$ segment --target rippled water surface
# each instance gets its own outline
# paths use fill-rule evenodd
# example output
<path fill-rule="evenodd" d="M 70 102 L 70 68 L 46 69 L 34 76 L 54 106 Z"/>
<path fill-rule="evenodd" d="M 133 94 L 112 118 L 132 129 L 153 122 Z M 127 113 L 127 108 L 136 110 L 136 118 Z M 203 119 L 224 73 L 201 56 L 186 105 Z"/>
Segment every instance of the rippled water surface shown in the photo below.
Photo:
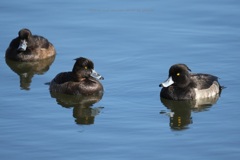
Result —
<path fill-rule="evenodd" d="M 205 159 L 217 160 L 240 159 L 240 154 L 239 98 L 240 28 L 240 2 L 235 0 L 205 0 L 193 1 L 189 0 L 175 1 L 142 0 L 138 1 L 129 0 L 117 1 L 104 0 L 56 1 L 39 0 L 35 1 L 24 0 L 20 1 L 0 1 L 0 19 L 1 27 L 0 48 L 1 86 L 0 97 L 0 159 L 65 159 L 102 159 L 106 160 L 121 159 L 155 160 L 160 159 L 176 159 L 180 160 Z M 208 73 L 218 76 L 222 85 L 226 87 L 217 99 L 203 101 L 201 106 L 196 102 L 186 102 L 178 103 L 159 99 L 159 84 L 167 79 L 169 66 L 176 63 L 186 63 L 193 72 Z M 71 70 L 74 63 L 73 59 L 81 56 L 89 58 L 95 62 L 95 70 L 104 76 L 103 84 L 105 91 L 103 97 L 91 97 L 91 101 L 81 97 L 76 98 L 49 94 L 48 84 L 58 72 Z M 55 58 L 46 62 L 26 63 L 17 63 L 5 59 L 5 50 L 21 28 L 28 28 L 35 34 L 42 35 L 54 44 L 57 54 Z"/>

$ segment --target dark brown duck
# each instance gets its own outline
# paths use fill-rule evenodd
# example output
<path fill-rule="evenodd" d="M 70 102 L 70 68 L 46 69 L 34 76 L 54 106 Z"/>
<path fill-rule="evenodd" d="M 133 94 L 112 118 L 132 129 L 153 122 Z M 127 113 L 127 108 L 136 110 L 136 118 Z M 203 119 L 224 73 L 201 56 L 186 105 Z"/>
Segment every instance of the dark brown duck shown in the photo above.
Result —
<path fill-rule="evenodd" d="M 31 31 L 29 29 L 23 28 L 25 29 L 21 29 L 18 33 L 18 37 L 17 37 L 11 41 L 9 47 L 7 48 L 5 56 L 10 59 L 18 61 L 33 61 L 42 60 L 50 57 L 55 56 L 56 52 L 54 47 L 52 43 L 51 43 L 45 38 L 41 36 L 36 35 L 32 35 Z"/>
<path fill-rule="evenodd" d="M 51 82 L 50 85 L 50 92 L 52 92 L 71 95 L 91 95 L 98 94 L 103 92 L 103 88 L 102 84 L 98 81 L 98 79 L 100 80 L 104 78 L 94 70 L 94 65 L 92 61 L 88 59 L 81 57 L 74 60 L 76 60 L 76 61 L 73 67 L 72 71 L 59 73 Z"/>

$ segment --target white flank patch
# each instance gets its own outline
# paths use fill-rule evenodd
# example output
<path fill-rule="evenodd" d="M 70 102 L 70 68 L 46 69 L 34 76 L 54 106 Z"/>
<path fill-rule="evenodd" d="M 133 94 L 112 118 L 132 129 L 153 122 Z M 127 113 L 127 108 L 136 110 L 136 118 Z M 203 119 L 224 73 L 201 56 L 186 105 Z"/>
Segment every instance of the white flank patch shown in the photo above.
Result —
<path fill-rule="evenodd" d="M 195 99 L 208 98 L 216 96 L 216 94 L 219 94 L 219 86 L 217 82 L 214 82 L 211 86 L 211 87 L 207 89 L 199 90 L 197 88 L 195 89 L 196 97 Z"/>

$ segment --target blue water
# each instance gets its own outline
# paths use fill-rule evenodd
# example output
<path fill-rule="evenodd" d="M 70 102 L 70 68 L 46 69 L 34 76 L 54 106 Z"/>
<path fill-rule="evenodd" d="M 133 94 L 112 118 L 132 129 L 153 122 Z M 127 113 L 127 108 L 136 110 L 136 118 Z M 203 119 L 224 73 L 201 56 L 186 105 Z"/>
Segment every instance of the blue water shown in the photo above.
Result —
<path fill-rule="evenodd" d="M 0 97 L 0 159 L 12 160 L 17 159 L 82 159 L 102 159 L 106 160 L 125 159 L 151 160 L 160 159 L 176 159 L 180 160 L 205 159 L 217 160 L 240 159 L 239 93 L 240 27 L 240 2 L 235 0 L 203 0 L 195 1 L 187 0 L 177 1 L 171 0 L 167 1 L 147 0 L 136 1 L 130 0 L 117 1 L 103 0 L 76 0 L 69 1 L 23 0 L 21 1 L 1 1 L 0 6 L 0 21 L 1 27 L 0 48 L 1 86 Z M 172 110 L 166 107 L 160 100 L 159 95 L 160 89 L 159 84 L 167 79 L 169 66 L 176 63 L 186 63 L 193 72 L 209 73 L 218 76 L 222 85 L 226 87 L 215 104 L 199 109 L 186 109 L 187 124 L 182 128 L 171 128 L 171 116 Z M 95 62 L 95 70 L 104 76 L 103 84 L 105 91 L 101 100 L 82 111 L 80 106 L 75 106 L 71 104 L 64 106 L 55 98 L 50 95 L 47 83 L 51 81 L 57 73 L 71 70 L 74 63 L 73 59 L 81 56 L 89 58 Z M 49 68 L 43 71 L 32 71 L 26 85 L 21 85 L 19 74 L 12 69 L 5 61 L 5 51 L 12 39 L 16 37 L 19 29 L 27 27 L 35 34 L 42 35 L 54 44 L 57 51 L 57 56 Z M 82 121 L 76 118 L 85 112 L 88 117 Z M 23 71 L 21 75 L 25 76 L 30 74 Z M 69 103 L 75 102 L 69 99 Z"/>

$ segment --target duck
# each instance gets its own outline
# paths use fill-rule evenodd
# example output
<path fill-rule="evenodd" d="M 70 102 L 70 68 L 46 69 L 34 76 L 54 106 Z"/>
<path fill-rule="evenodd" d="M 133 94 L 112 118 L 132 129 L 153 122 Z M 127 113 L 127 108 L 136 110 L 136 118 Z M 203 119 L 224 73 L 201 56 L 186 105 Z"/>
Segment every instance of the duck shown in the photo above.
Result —
<path fill-rule="evenodd" d="M 30 61 L 36 61 L 46 59 L 52 57 L 56 55 L 56 51 L 52 43 L 51 43 L 45 38 L 41 36 L 37 35 L 32 35 L 31 31 L 25 27 L 18 32 L 18 37 L 14 38 L 10 43 L 9 46 L 6 51 L 5 56 L 7 58 L 17 61 L 25 61 L 29 62 Z"/>
<path fill-rule="evenodd" d="M 197 100 L 205 98 L 209 98 L 214 97 L 220 95 L 222 88 L 223 88 L 218 81 L 218 77 L 210 74 L 200 73 L 191 73 L 191 69 L 185 64 L 175 64 L 170 67 L 168 79 L 158 86 L 162 87 L 160 94 L 160 97 L 163 98 L 171 100 Z"/>
<path fill-rule="evenodd" d="M 80 57 L 75 59 L 76 61 L 73 67 L 72 71 L 64 72 L 62 72 L 56 75 L 54 79 L 50 82 L 50 86 L 49 89 L 51 93 L 56 93 L 70 95 L 80 95 L 85 96 L 101 94 L 103 93 L 103 85 L 98 81 L 104 79 L 104 77 L 97 73 L 94 69 L 94 63 L 89 59 L 82 57 Z"/>

